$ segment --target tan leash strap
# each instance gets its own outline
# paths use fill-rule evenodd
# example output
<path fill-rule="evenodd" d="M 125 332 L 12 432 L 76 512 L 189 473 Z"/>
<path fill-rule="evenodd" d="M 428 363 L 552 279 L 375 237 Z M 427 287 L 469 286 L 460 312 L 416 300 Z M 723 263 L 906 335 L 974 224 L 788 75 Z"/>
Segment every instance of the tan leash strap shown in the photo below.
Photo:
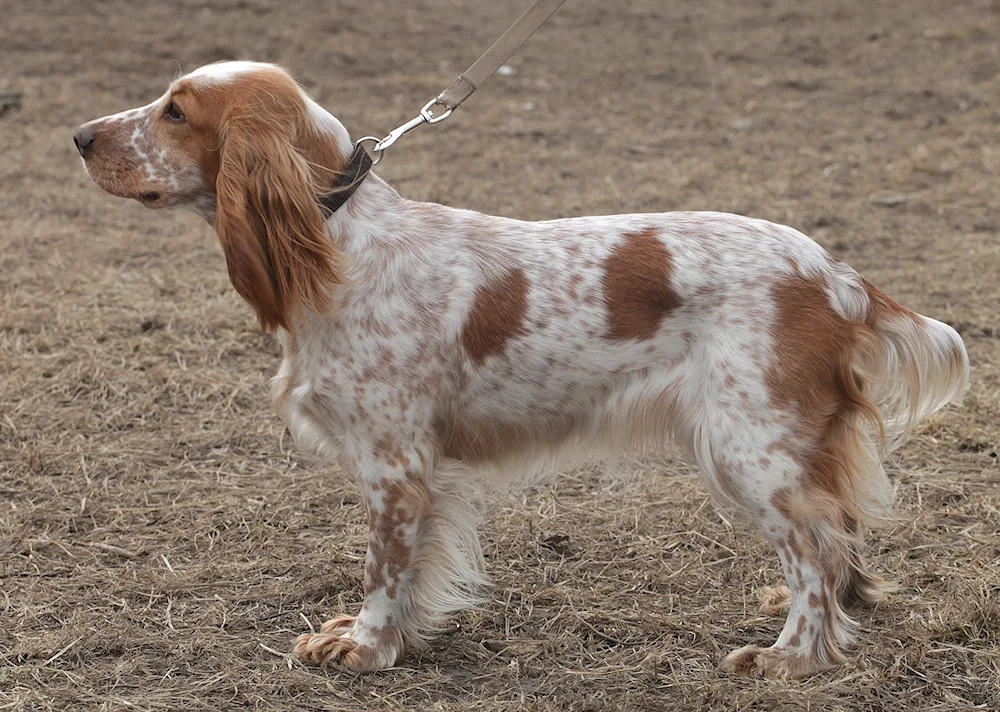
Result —
<path fill-rule="evenodd" d="M 458 107 L 492 75 L 552 16 L 565 0 L 536 0 L 510 27 L 500 38 L 448 87 L 436 97 L 435 103 L 451 110 Z"/>
<path fill-rule="evenodd" d="M 331 215 L 345 203 L 361 184 L 374 166 L 382 160 L 385 150 L 410 131 L 424 124 L 433 124 L 444 120 L 510 58 L 566 0 L 535 0 L 531 6 L 513 23 L 503 35 L 445 90 L 424 105 L 417 116 L 396 128 L 383 138 L 365 136 L 357 140 L 347 168 L 334 182 L 318 202 Z M 366 142 L 372 142 L 371 155 L 363 148 Z M 432 109 L 438 105 L 445 110 L 436 114 Z"/>
<path fill-rule="evenodd" d="M 405 134 L 424 124 L 433 124 L 444 120 L 494 73 L 506 60 L 510 58 L 566 0 L 536 0 L 488 50 L 475 61 L 471 67 L 435 98 L 427 102 L 416 117 L 398 127 L 381 139 L 374 136 L 365 136 L 357 140 L 358 146 L 370 141 L 373 145 L 370 150 L 374 155 L 372 166 L 380 162 L 386 150 Z M 444 111 L 434 112 L 435 107 L 440 107 Z"/>

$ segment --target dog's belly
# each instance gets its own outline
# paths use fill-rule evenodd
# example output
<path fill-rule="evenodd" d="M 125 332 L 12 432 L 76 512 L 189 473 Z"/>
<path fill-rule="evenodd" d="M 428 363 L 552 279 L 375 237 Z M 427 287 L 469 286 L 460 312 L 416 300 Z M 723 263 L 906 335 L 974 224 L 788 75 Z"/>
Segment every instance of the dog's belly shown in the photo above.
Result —
<path fill-rule="evenodd" d="M 524 456 L 530 458 L 570 443 L 581 454 L 588 449 L 625 449 L 651 439 L 666 445 L 673 401 L 683 381 L 694 373 L 688 358 L 695 338 L 685 327 L 687 321 L 683 314 L 666 321 L 654 338 L 626 343 L 612 341 L 584 330 L 563 330 L 558 339 L 544 333 L 510 343 L 507 357 L 490 360 L 480 366 L 465 364 L 464 388 L 459 394 L 441 438 L 445 455 L 473 463 L 494 463 Z"/>
<path fill-rule="evenodd" d="M 551 343 L 535 341 L 512 345 L 510 357 L 490 368 L 473 369 L 467 376 L 467 386 L 461 397 L 462 411 L 486 418 L 514 418 L 527 421 L 545 420 L 583 408 L 593 410 L 627 385 L 655 373 L 666 379 L 679 366 L 689 348 L 686 334 L 682 329 L 673 334 L 669 328 L 657 339 L 647 343 L 617 344 L 582 335 Z"/>

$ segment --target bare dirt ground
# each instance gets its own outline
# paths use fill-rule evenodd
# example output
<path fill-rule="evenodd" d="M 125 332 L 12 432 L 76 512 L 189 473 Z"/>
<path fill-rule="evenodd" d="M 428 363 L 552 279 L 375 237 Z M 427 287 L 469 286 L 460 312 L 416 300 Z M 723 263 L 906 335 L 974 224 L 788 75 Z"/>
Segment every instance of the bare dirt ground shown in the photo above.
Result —
<path fill-rule="evenodd" d="M 772 642 L 782 620 L 759 614 L 754 591 L 779 579 L 778 561 L 752 530 L 713 506 L 690 469 L 672 458 L 636 463 L 626 488 L 612 488 L 588 469 L 498 507 L 483 535 L 495 584 L 490 605 L 456 618 L 454 631 L 392 671 L 364 677 L 302 667 L 283 656 L 299 632 L 359 603 L 365 538 L 361 505 L 350 477 L 299 458 L 266 397 L 279 352 L 230 287 L 215 235 L 192 214 L 150 211 L 109 197 L 89 183 L 72 148 L 71 129 L 85 120 L 151 101 L 176 73 L 219 58 L 252 58 L 282 63 L 358 136 L 394 128 L 467 66 L 518 13 L 524 2 L 177 0 L 167 3 L 0 0 L 0 92 L 24 95 L 0 123 L 0 710 L 192 710 L 927 710 L 1000 709 L 1000 88 L 1000 5 L 994 0 L 773 0 L 739 3 L 720 0 L 571 0 L 513 61 L 514 75 L 495 78 L 444 126 L 423 130 L 395 148 L 380 172 L 408 196 L 525 218 L 679 209 L 718 209 L 768 218 L 801 228 L 909 307 L 947 321 L 962 331 L 973 361 L 973 385 L 964 403 L 936 416 L 893 461 L 899 519 L 871 537 L 870 559 L 900 585 L 885 605 L 859 613 L 864 629 L 847 665 L 803 682 L 743 680 L 717 672 L 720 657 L 737 645 Z"/>

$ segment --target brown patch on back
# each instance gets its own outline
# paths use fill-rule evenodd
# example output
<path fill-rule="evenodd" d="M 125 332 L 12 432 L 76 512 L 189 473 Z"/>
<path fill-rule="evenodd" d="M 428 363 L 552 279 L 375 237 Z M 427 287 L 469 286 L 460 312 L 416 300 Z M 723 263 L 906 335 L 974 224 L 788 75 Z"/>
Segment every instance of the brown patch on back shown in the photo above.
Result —
<path fill-rule="evenodd" d="M 475 295 L 469 315 L 461 336 L 463 347 L 476 364 L 481 365 L 488 357 L 502 354 L 508 341 L 524 333 L 523 325 L 527 309 L 528 280 L 522 269 L 517 268 L 492 283 L 480 288 Z"/>
<path fill-rule="evenodd" d="M 619 340 L 653 338 L 665 316 L 681 305 L 681 300 L 670 286 L 673 267 L 672 258 L 666 247 L 658 238 L 657 230 L 647 229 L 640 232 L 626 234 L 623 241 L 614 248 L 605 261 L 602 283 L 609 324 L 607 338 Z"/>

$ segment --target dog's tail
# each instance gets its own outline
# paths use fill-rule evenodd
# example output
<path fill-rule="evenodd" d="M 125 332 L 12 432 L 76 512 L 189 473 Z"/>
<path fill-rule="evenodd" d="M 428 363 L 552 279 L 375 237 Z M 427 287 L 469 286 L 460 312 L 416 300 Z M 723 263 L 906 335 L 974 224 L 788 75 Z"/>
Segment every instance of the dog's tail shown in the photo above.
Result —
<path fill-rule="evenodd" d="M 892 300 L 871 283 L 852 271 L 849 275 L 843 272 L 837 275 L 839 302 L 847 317 L 871 327 L 867 337 L 857 352 L 854 368 L 866 385 L 866 394 L 878 410 L 885 432 L 885 452 L 889 452 L 903 443 L 918 422 L 961 397 L 969 383 L 969 361 L 965 346 L 959 334 L 947 324 L 911 311 Z"/>

